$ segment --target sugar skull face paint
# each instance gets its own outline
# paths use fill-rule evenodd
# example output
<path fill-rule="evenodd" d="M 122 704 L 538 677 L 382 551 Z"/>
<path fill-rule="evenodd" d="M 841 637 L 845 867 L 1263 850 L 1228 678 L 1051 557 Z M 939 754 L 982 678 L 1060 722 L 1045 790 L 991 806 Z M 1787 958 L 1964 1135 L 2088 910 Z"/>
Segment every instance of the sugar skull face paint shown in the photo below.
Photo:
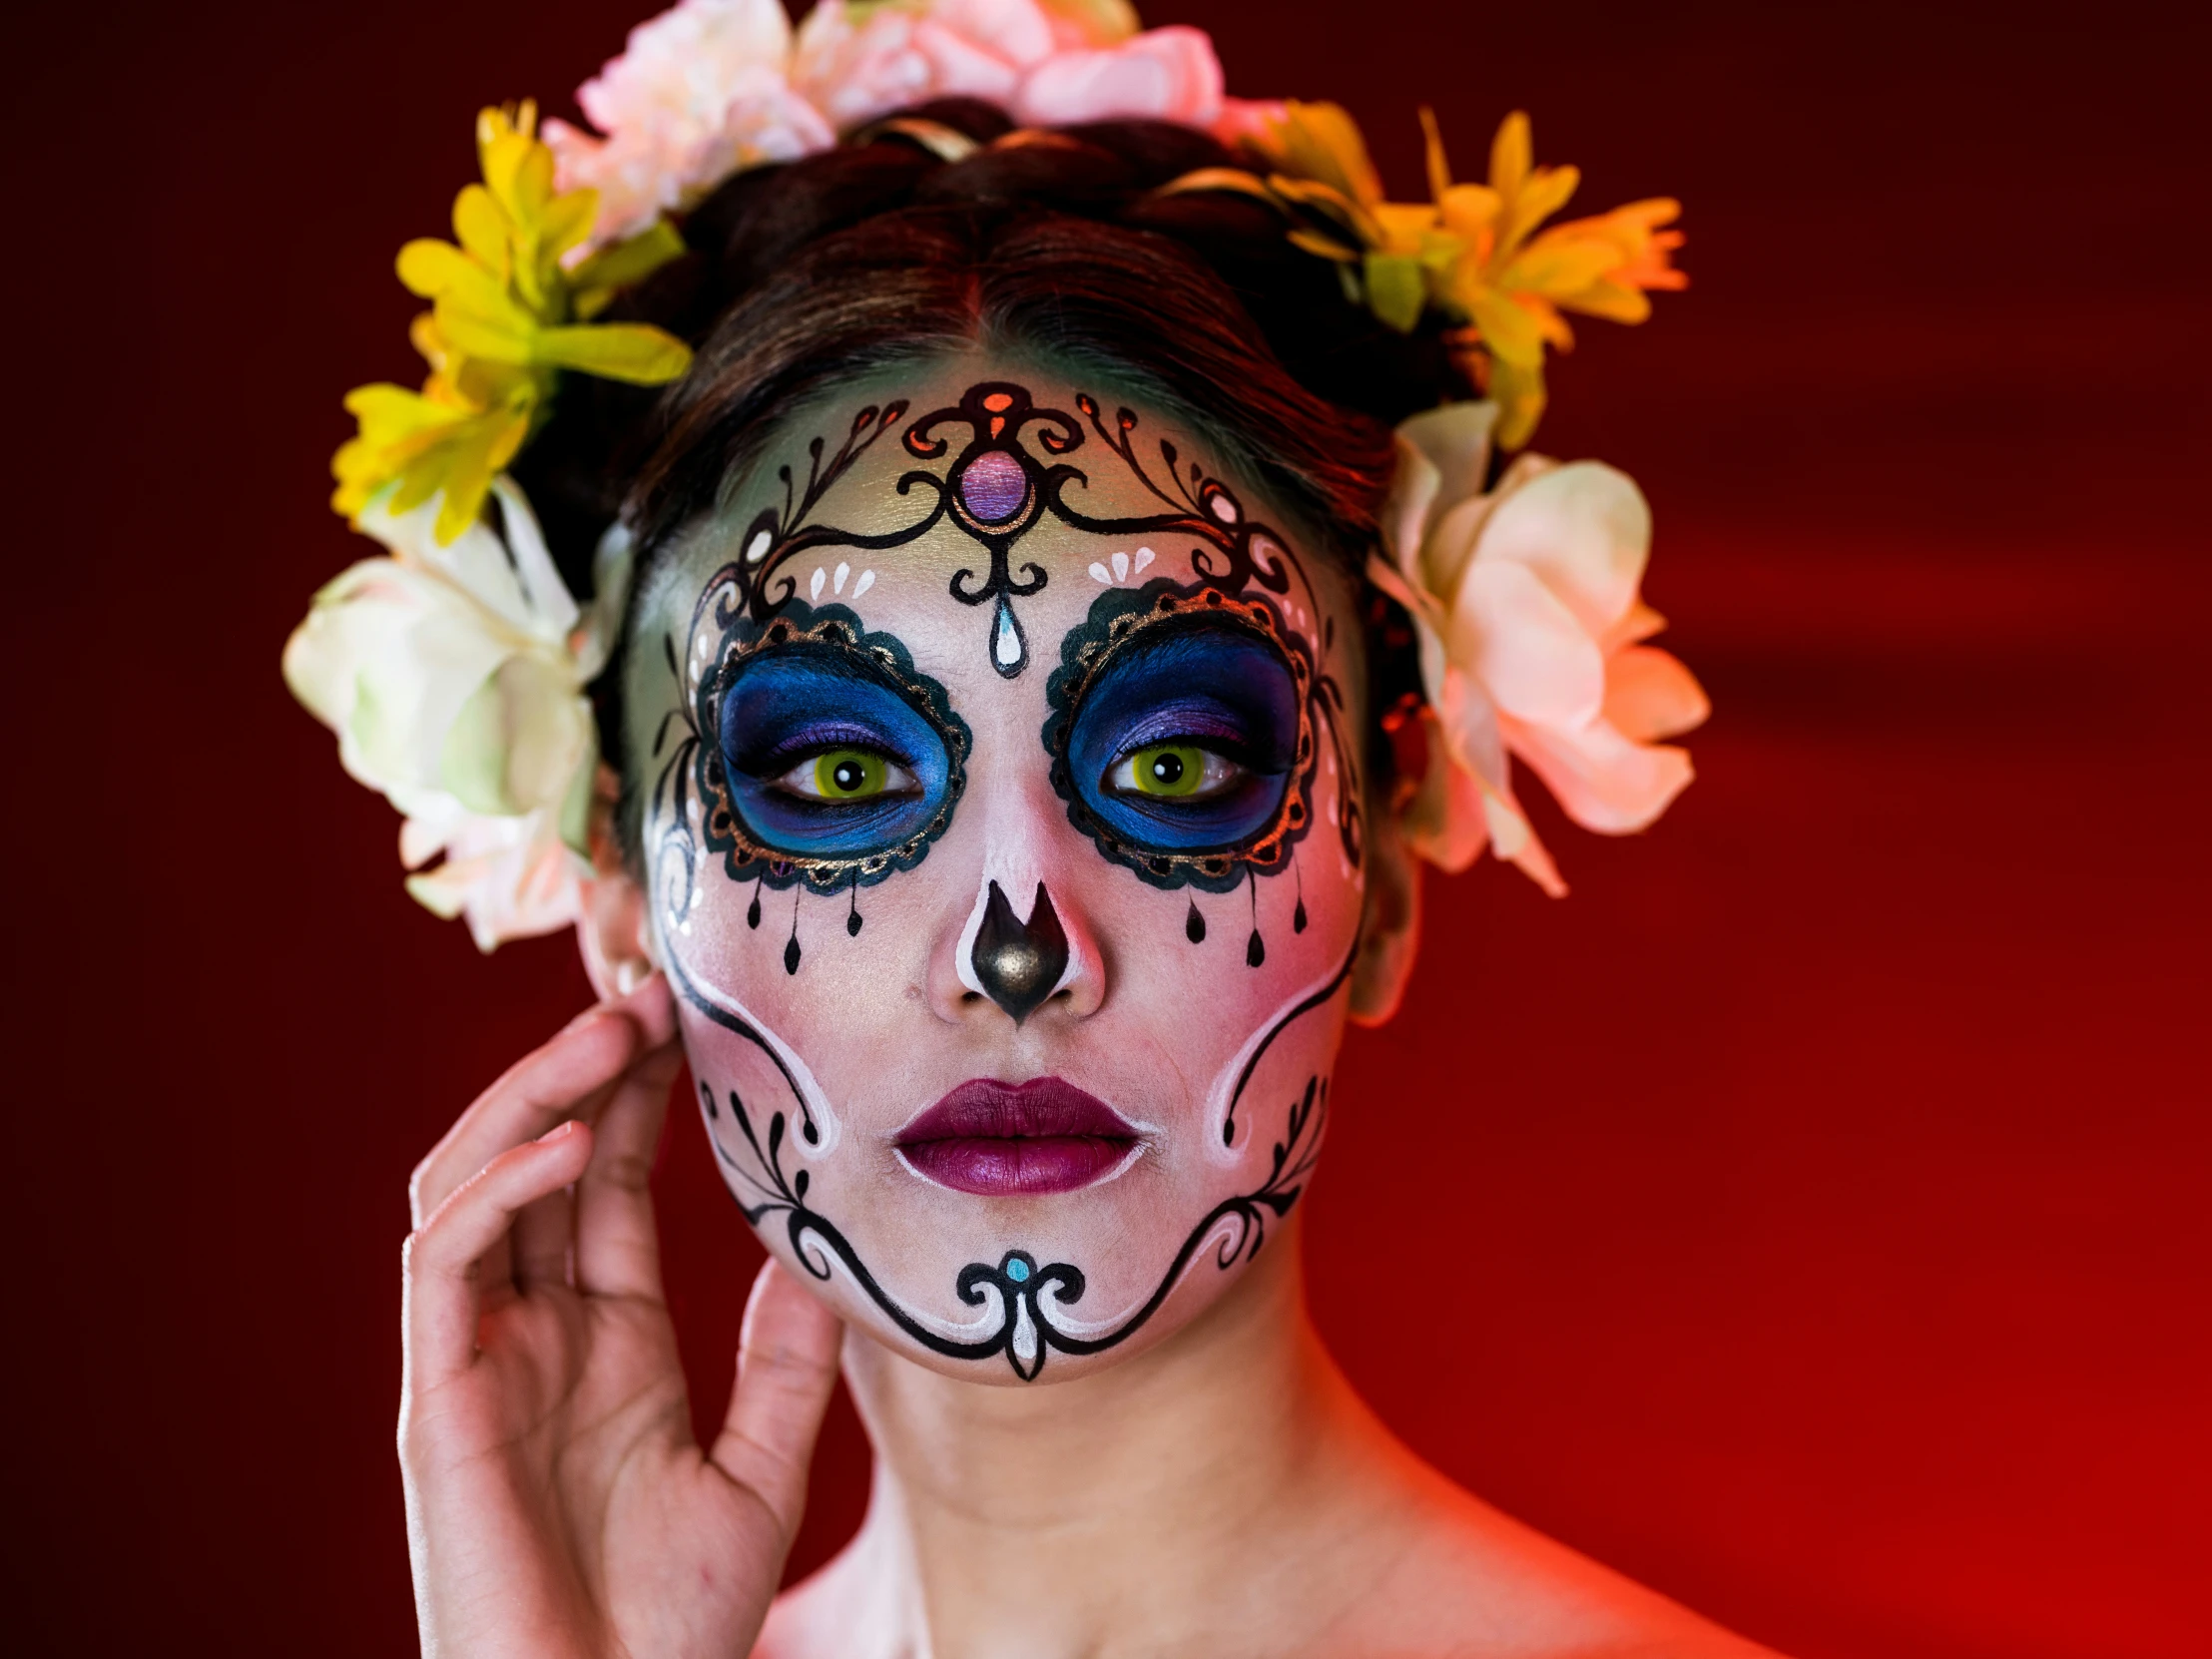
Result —
<path fill-rule="evenodd" d="M 1358 677 L 1350 584 L 1271 526 L 1255 493 L 1213 473 L 1197 436 L 1051 370 L 963 359 L 787 419 L 721 520 L 693 527 L 642 596 L 628 690 L 654 932 L 679 1000 L 704 1122 L 731 1190 L 767 1243 L 854 1323 L 914 1359 L 954 1375 L 1007 1382 L 1069 1376 L 1166 1337 L 1221 1295 L 1303 1193 L 1319 1147 L 1363 910 L 1362 784 L 1345 691 Z"/>

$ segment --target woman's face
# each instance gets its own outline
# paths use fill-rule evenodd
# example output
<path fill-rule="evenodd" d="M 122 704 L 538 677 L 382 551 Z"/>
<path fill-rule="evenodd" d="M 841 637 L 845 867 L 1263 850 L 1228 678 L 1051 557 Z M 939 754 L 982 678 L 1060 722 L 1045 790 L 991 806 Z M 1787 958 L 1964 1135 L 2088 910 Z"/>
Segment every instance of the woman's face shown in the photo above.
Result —
<path fill-rule="evenodd" d="M 676 994 L 704 1121 L 729 1187 L 767 1244 L 854 1324 L 921 1364 L 980 1382 L 1063 1378 L 1158 1342 L 1218 1299 L 1304 1191 L 1319 1146 L 1364 904 L 1360 634 L 1348 587 L 1245 480 L 1223 474 L 1204 436 L 1096 381 L 1009 360 L 971 357 L 877 381 L 778 424 L 722 515 L 692 531 L 643 596 L 627 691 L 653 933 Z"/>

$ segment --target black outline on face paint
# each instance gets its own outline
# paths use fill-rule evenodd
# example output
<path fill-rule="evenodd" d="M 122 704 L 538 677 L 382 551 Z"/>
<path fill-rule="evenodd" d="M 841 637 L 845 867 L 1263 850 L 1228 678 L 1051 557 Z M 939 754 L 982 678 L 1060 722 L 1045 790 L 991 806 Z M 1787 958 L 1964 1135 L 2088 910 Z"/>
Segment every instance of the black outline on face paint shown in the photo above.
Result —
<path fill-rule="evenodd" d="M 1073 1305 L 1087 1285 L 1082 1270 L 1066 1262 L 1040 1266 L 1028 1251 L 1008 1251 L 995 1266 L 971 1262 L 956 1275 L 955 1290 L 962 1303 L 979 1308 L 995 1289 L 1003 1317 L 992 1335 L 966 1342 L 945 1338 L 919 1322 L 890 1295 L 838 1228 L 805 1203 L 812 1179 L 804 1168 L 787 1176 L 780 1162 L 787 1118 L 781 1109 L 771 1114 L 765 1144 L 735 1090 L 726 1091 L 728 1106 L 759 1168 L 749 1168 L 730 1153 L 719 1132 L 723 1112 L 711 1083 L 698 1084 L 710 1142 L 723 1166 L 762 1196 L 758 1205 L 737 1199 L 749 1224 L 757 1227 L 772 1214 L 785 1215 L 787 1241 L 797 1262 L 818 1282 L 831 1279 L 830 1265 L 805 1248 L 809 1233 L 836 1255 L 872 1302 L 898 1330 L 933 1353 L 953 1360 L 984 1361 L 1002 1353 L 1021 1381 L 1035 1381 L 1050 1349 L 1078 1357 L 1110 1351 L 1136 1334 L 1161 1308 L 1211 1228 L 1226 1218 L 1236 1219 L 1239 1230 L 1216 1255 L 1222 1272 L 1256 1254 L 1265 1238 L 1263 1207 L 1282 1220 L 1294 1206 L 1318 1157 L 1327 1107 L 1328 1081 L 1311 1075 L 1302 1100 L 1292 1104 L 1283 1140 L 1275 1144 L 1269 1178 L 1259 1188 L 1220 1201 L 1191 1231 L 1147 1301 L 1113 1330 L 1094 1338 L 1070 1335 L 1053 1326 L 1039 1296 L 1048 1284 L 1058 1290 L 1053 1306 Z M 676 991 L 708 1019 L 757 1045 L 776 1065 L 802 1114 L 802 1137 L 811 1143 L 818 1137 L 797 1083 L 759 1030 L 705 998 L 673 951 L 668 967 Z M 1275 1020 L 1241 1072 L 1227 1109 L 1230 1123 L 1261 1059 L 1288 1026 L 1328 1002 L 1349 978 L 1360 951 L 1358 938 L 1326 985 Z M 1036 1340 L 1023 1343 L 1024 1325 Z"/>
<path fill-rule="evenodd" d="M 654 806 L 664 820 L 657 835 L 657 850 L 670 856 L 679 879 L 664 883 L 664 921 L 677 928 L 691 912 L 703 853 L 721 853 L 725 873 L 735 882 L 755 881 L 779 891 L 799 885 L 822 895 L 875 883 L 923 861 L 930 843 L 943 834 L 964 792 L 972 735 L 952 709 L 943 685 L 914 669 L 909 651 L 894 635 L 866 632 L 853 612 L 839 604 L 817 609 L 793 602 L 765 625 L 758 625 L 736 604 L 727 582 L 709 586 L 695 609 L 691 644 L 684 661 L 693 661 L 700 638 L 712 638 L 711 668 L 702 667 L 678 706 L 687 734 L 667 760 L 654 791 Z M 948 758 L 944 801 L 924 826 L 893 846 L 862 854 L 806 855 L 767 845 L 755 837 L 733 804 L 725 770 L 720 728 L 722 696 L 736 667 L 766 650 L 815 641 L 852 654 L 896 688 L 936 732 Z M 786 968 L 797 972 L 796 920 Z M 704 824 L 695 831 L 692 814 L 696 803 Z M 748 920 L 758 926 L 758 894 Z"/>
<path fill-rule="evenodd" d="M 1009 628 L 1021 651 L 1010 664 L 990 654 L 994 671 L 1010 680 L 1028 665 L 1027 643 L 1010 601 L 1042 590 L 1047 572 L 1032 562 L 1013 575 L 1012 547 L 1045 514 L 1086 533 L 1116 537 L 1189 535 L 1204 544 L 1189 551 L 1199 581 L 1177 596 L 1259 617 L 1290 659 L 1307 666 L 1296 787 L 1285 794 L 1306 804 L 1298 833 L 1263 831 L 1277 846 L 1272 872 L 1297 861 L 1279 856 L 1309 826 L 1318 730 L 1327 730 L 1338 763 L 1342 846 L 1355 868 L 1362 862 L 1363 799 L 1359 758 L 1343 741 L 1344 696 L 1327 666 L 1337 633 L 1305 573 L 1276 532 L 1247 519 L 1234 493 L 1193 461 L 1186 481 L 1174 443 L 1158 442 L 1172 494 L 1148 473 L 1134 450 L 1135 414 L 1121 407 L 1109 433 L 1096 400 L 1079 392 L 1075 401 L 1095 433 L 1168 512 L 1100 519 L 1067 504 L 1062 492 L 1089 479 L 1073 465 L 1040 463 L 1024 446 L 1026 427 L 1050 456 L 1069 454 L 1085 441 L 1080 425 L 1061 411 L 1035 408 L 1027 390 L 1008 382 L 980 382 L 949 407 L 919 418 L 902 435 L 907 452 L 928 461 L 948 452 L 935 428 L 962 419 L 971 435 L 943 475 L 914 469 L 896 480 L 900 495 L 926 488 L 935 498 L 922 518 L 901 530 L 869 537 L 807 521 L 830 487 L 906 412 L 906 402 L 863 408 L 826 467 L 823 438 L 813 440 L 807 489 L 797 497 L 790 467 L 781 469 L 785 506 L 757 514 L 740 544 L 740 555 L 710 578 L 694 616 L 695 637 L 712 598 L 723 651 L 744 622 L 755 639 L 796 603 L 797 579 L 781 567 L 816 546 L 878 550 L 910 543 L 947 517 L 992 554 L 989 574 L 979 582 L 966 567 L 952 574 L 948 591 L 963 605 L 995 601 L 993 639 Z M 1289 1216 L 1318 1157 L 1327 1111 L 1328 1083 L 1316 1073 L 1292 1104 L 1265 1183 L 1220 1201 L 1193 1227 L 1148 1299 L 1107 1333 L 1083 1338 L 1053 1325 L 1051 1312 L 1079 1301 L 1087 1282 L 1080 1268 L 1018 1250 L 960 1269 L 953 1288 L 962 1304 L 980 1309 L 997 1294 L 998 1329 L 971 1342 L 944 1338 L 898 1304 L 834 1224 L 806 1204 L 811 1174 L 782 1170 L 787 1113 L 771 1113 L 765 1144 L 734 1090 L 726 1098 L 757 1168 L 749 1168 L 722 1143 L 723 1111 L 709 1082 L 699 1084 L 709 1137 L 719 1162 L 762 1201 L 739 1206 L 754 1227 L 781 1213 L 793 1257 L 811 1276 L 828 1282 L 833 1253 L 891 1325 L 926 1349 L 949 1359 L 984 1361 L 1002 1353 L 1018 1379 L 1035 1381 L 1052 1349 L 1074 1356 L 1101 1354 L 1129 1340 L 1158 1313 L 1214 1228 L 1233 1222 L 1215 1255 L 1221 1272 L 1258 1255 L 1268 1215 Z M 817 1145 L 820 1136 L 797 1081 L 764 1032 L 707 998 L 671 947 L 667 967 L 676 989 L 702 1016 L 760 1048 L 776 1066 L 799 1111 L 801 1141 Z M 1357 935 L 1329 982 L 1274 1020 L 1240 1072 L 1227 1105 L 1223 1139 L 1234 1145 L 1236 1114 L 1261 1059 L 1290 1025 L 1331 1000 L 1350 975 L 1360 949 Z M 983 520 L 960 486 L 978 456 L 1008 454 L 1022 470 L 1022 499 L 999 518 Z M 655 794 L 660 808 L 675 777 L 685 897 L 670 917 L 681 921 L 698 876 L 682 768 L 672 763 Z M 764 884 L 832 892 L 842 879 L 818 880 L 791 859 L 733 863 L 728 849 L 725 865 Z M 1322 624 L 1319 646 L 1284 627 L 1280 611 L 1246 590 L 1288 595 L 1295 575 Z M 1257 875 L 1260 862 L 1245 855 L 1218 875 L 1144 876 L 1155 884 L 1225 891 Z M 1102 631 L 1127 603 L 1126 593 L 1105 595 L 1091 610 Z M 936 705 L 962 736 L 952 771 L 962 776 L 968 731 L 944 703 Z M 682 706 L 696 757 L 700 731 L 692 698 Z M 955 788 L 935 830 L 914 847 L 913 863 L 949 820 Z M 1186 931 L 1195 944 L 1207 930 L 1193 903 Z M 1175 584 L 1156 581 L 1141 592 L 1144 605 Z M 796 912 L 786 967 L 797 971 Z M 912 667 L 890 636 L 865 636 L 897 648 L 905 675 Z M 848 860 L 810 860 L 814 868 L 854 864 Z M 814 614 L 800 605 L 795 627 Z"/>
<path fill-rule="evenodd" d="M 1275 1143 L 1269 1177 L 1258 1189 L 1223 1200 L 1192 1229 L 1146 1302 L 1110 1332 L 1086 1339 L 1055 1327 L 1042 1296 L 1051 1288 L 1053 1308 L 1071 1306 L 1081 1300 L 1088 1282 L 1079 1267 L 1061 1261 L 1042 1266 L 1026 1250 L 1007 1251 L 995 1266 L 974 1262 L 960 1269 L 954 1285 L 961 1303 L 980 1308 L 994 1291 L 1002 1318 L 993 1335 L 971 1341 L 950 1340 L 918 1323 L 886 1293 L 841 1233 L 805 1203 L 810 1173 L 802 1168 L 787 1180 L 780 1163 L 785 1114 L 772 1114 L 765 1148 L 736 1092 L 728 1093 L 730 1111 L 767 1178 L 765 1183 L 731 1159 L 710 1127 L 719 1158 L 764 1195 L 761 1204 L 740 1206 L 749 1224 L 757 1226 L 770 1214 L 785 1214 L 787 1240 L 795 1257 L 812 1276 L 827 1283 L 833 1270 L 807 1249 L 809 1235 L 834 1253 L 881 1311 L 908 1337 L 944 1358 L 981 1362 L 1003 1353 L 1018 1379 L 1035 1382 L 1051 1349 L 1076 1357 L 1100 1354 L 1127 1342 L 1158 1312 L 1212 1229 L 1226 1219 L 1237 1225 L 1214 1254 L 1221 1272 L 1257 1256 L 1265 1241 L 1267 1212 L 1285 1220 L 1303 1193 L 1303 1183 L 1316 1164 L 1327 1114 L 1328 1082 L 1315 1075 L 1289 1109 L 1284 1139 Z M 711 1124 L 721 1117 L 711 1086 L 700 1085 L 702 1104 Z"/>
<path fill-rule="evenodd" d="M 1205 583 L 1236 599 L 1252 584 L 1279 595 L 1289 592 L 1294 563 L 1279 532 L 1247 518 L 1237 495 L 1193 460 L 1186 468 L 1173 441 L 1160 439 L 1166 486 L 1147 469 L 1135 450 L 1136 413 L 1118 407 L 1111 432 L 1096 398 L 1078 391 L 1075 404 L 1099 440 L 1168 511 L 1098 518 L 1067 501 L 1068 486 L 1090 487 L 1087 473 L 1062 459 L 1087 442 L 1082 422 L 1064 411 L 1037 405 L 1029 389 L 1010 381 L 980 381 L 968 387 L 957 402 L 916 417 L 900 434 L 903 450 L 919 461 L 941 461 L 952 449 L 940 428 L 965 425 L 968 436 L 942 473 L 918 468 L 901 473 L 894 486 L 900 496 L 926 491 L 929 509 L 906 527 L 870 536 L 812 520 L 830 488 L 909 410 L 905 399 L 859 409 L 837 451 L 825 460 L 826 438 L 811 439 L 808 478 L 802 490 L 789 464 L 778 468 L 784 503 L 756 512 L 739 539 L 739 555 L 709 579 L 709 589 L 728 584 L 753 622 L 764 627 L 797 594 L 797 578 L 783 570 L 791 560 L 813 549 L 830 546 L 875 551 L 904 546 L 947 520 L 987 550 L 990 568 L 981 579 L 967 566 L 953 572 L 947 591 L 964 606 L 992 605 L 993 622 L 985 653 L 995 672 L 1010 680 L 1029 665 L 1028 641 L 1011 601 L 1043 590 L 1049 574 L 1035 561 L 1013 568 L 1015 544 L 1045 517 L 1101 537 L 1192 537 L 1204 544 L 1191 552 L 1193 567 Z M 975 466 L 1000 455 L 1019 468 L 1022 497 L 997 516 L 985 517 L 966 486 Z M 1010 657 L 998 653 L 1001 638 L 1014 644 Z"/>

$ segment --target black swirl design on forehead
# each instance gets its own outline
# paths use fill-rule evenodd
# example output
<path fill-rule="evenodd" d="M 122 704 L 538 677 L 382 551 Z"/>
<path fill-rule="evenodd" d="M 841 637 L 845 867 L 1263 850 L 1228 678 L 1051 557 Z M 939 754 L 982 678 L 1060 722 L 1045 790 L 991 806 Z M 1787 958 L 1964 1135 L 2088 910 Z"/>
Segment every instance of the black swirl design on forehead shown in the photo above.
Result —
<path fill-rule="evenodd" d="M 909 544 L 946 522 L 980 545 L 988 559 L 982 572 L 966 565 L 950 574 L 948 593 L 962 605 L 991 608 L 986 658 L 1001 677 L 1017 677 L 1030 663 L 1028 639 L 1013 602 L 1041 591 L 1049 580 L 1044 566 L 1014 558 L 1021 538 L 1046 519 L 1098 536 L 1190 538 L 1192 565 L 1204 582 L 1235 599 L 1253 585 L 1281 596 L 1291 589 L 1292 562 L 1279 532 L 1249 518 L 1235 492 L 1164 438 L 1158 444 L 1165 479 L 1155 476 L 1135 450 L 1136 413 L 1122 406 L 1109 422 L 1095 397 L 1078 392 L 1075 414 L 1039 405 L 1028 389 L 1011 381 L 985 381 L 969 386 L 956 403 L 921 414 L 903 427 L 899 441 L 905 455 L 943 467 L 914 467 L 896 478 L 896 492 L 928 503 L 911 524 L 886 532 L 864 535 L 817 517 L 826 495 L 910 409 L 904 399 L 860 408 L 833 454 L 822 436 L 812 439 L 804 486 L 789 464 L 778 469 L 783 502 L 762 507 L 745 525 L 737 556 L 710 580 L 709 589 L 727 589 L 732 607 L 763 627 L 797 596 L 798 580 L 784 567 L 805 553 L 830 546 L 875 552 Z M 1145 515 L 1094 516 L 1069 499 L 1069 489 L 1088 490 L 1090 476 L 1070 460 L 1094 436 L 1162 509 Z"/>

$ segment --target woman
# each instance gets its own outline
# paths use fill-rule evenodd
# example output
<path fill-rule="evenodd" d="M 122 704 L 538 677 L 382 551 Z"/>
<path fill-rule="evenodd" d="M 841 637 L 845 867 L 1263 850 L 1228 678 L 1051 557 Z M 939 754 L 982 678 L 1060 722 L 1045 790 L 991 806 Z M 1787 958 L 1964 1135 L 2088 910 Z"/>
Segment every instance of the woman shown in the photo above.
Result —
<path fill-rule="evenodd" d="M 1387 205 L 1341 111 L 1225 104 L 1205 38 L 1097 8 L 948 4 L 816 12 L 792 43 L 774 5 L 690 2 L 644 30 L 583 98 L 604 139 L 486 112 L 483 183 L 455 205 L 456 241 L 403 252 L 431 382 L 354 393 L 363 434 L 338 457 L 339 506 L 392 550 L 331 583 L 286 652 L 290 683 L 403 813 L 412 891 L 492 943 L 574 921 L 603 1000 L 476 1101 L 415 1175 L 400 1441 L 424 1648 L 438 1653 L 1742 1653 L 1750 1646 L 1495 1513 L 1417 1462 L 1354 1396 L 1313 1333 L 1300 1292 L 1297 1203 L 1316 1168 L 1343 1021 L 1386 1019 L 1414 961 L 1418 856 L 1460 868 L 1486 844 L 1563 891 L 1510 793 L 1510 748 L 1592 829 L 1640 829 L 1689 779 L 1683 755 L 1649 741 L 1696 723 L 1704 704 L 1636 597 L 1649 522 L 1632 484 L 1603 467 L 1493 458 L 1527 439 L 1560 306 L 1631 319 L 1668 271 L 1667 203 L 1535 232 L 1573 183 L 1527 162 L 1525 123 L 1507 123 L 1486 186 L 1452 186 L 1432 134 L 1433 205 Z M 671 1087 L 687 1057 L 705 1134 L 771 1260 L 754 1285 L 726 1427 L 698 1446 L 660 1285 L 648 1176 Z M 877 1453 L 867 1522 L 836 1562 L 777 1600 L 818 1423 L 841 1366 Z"/>

